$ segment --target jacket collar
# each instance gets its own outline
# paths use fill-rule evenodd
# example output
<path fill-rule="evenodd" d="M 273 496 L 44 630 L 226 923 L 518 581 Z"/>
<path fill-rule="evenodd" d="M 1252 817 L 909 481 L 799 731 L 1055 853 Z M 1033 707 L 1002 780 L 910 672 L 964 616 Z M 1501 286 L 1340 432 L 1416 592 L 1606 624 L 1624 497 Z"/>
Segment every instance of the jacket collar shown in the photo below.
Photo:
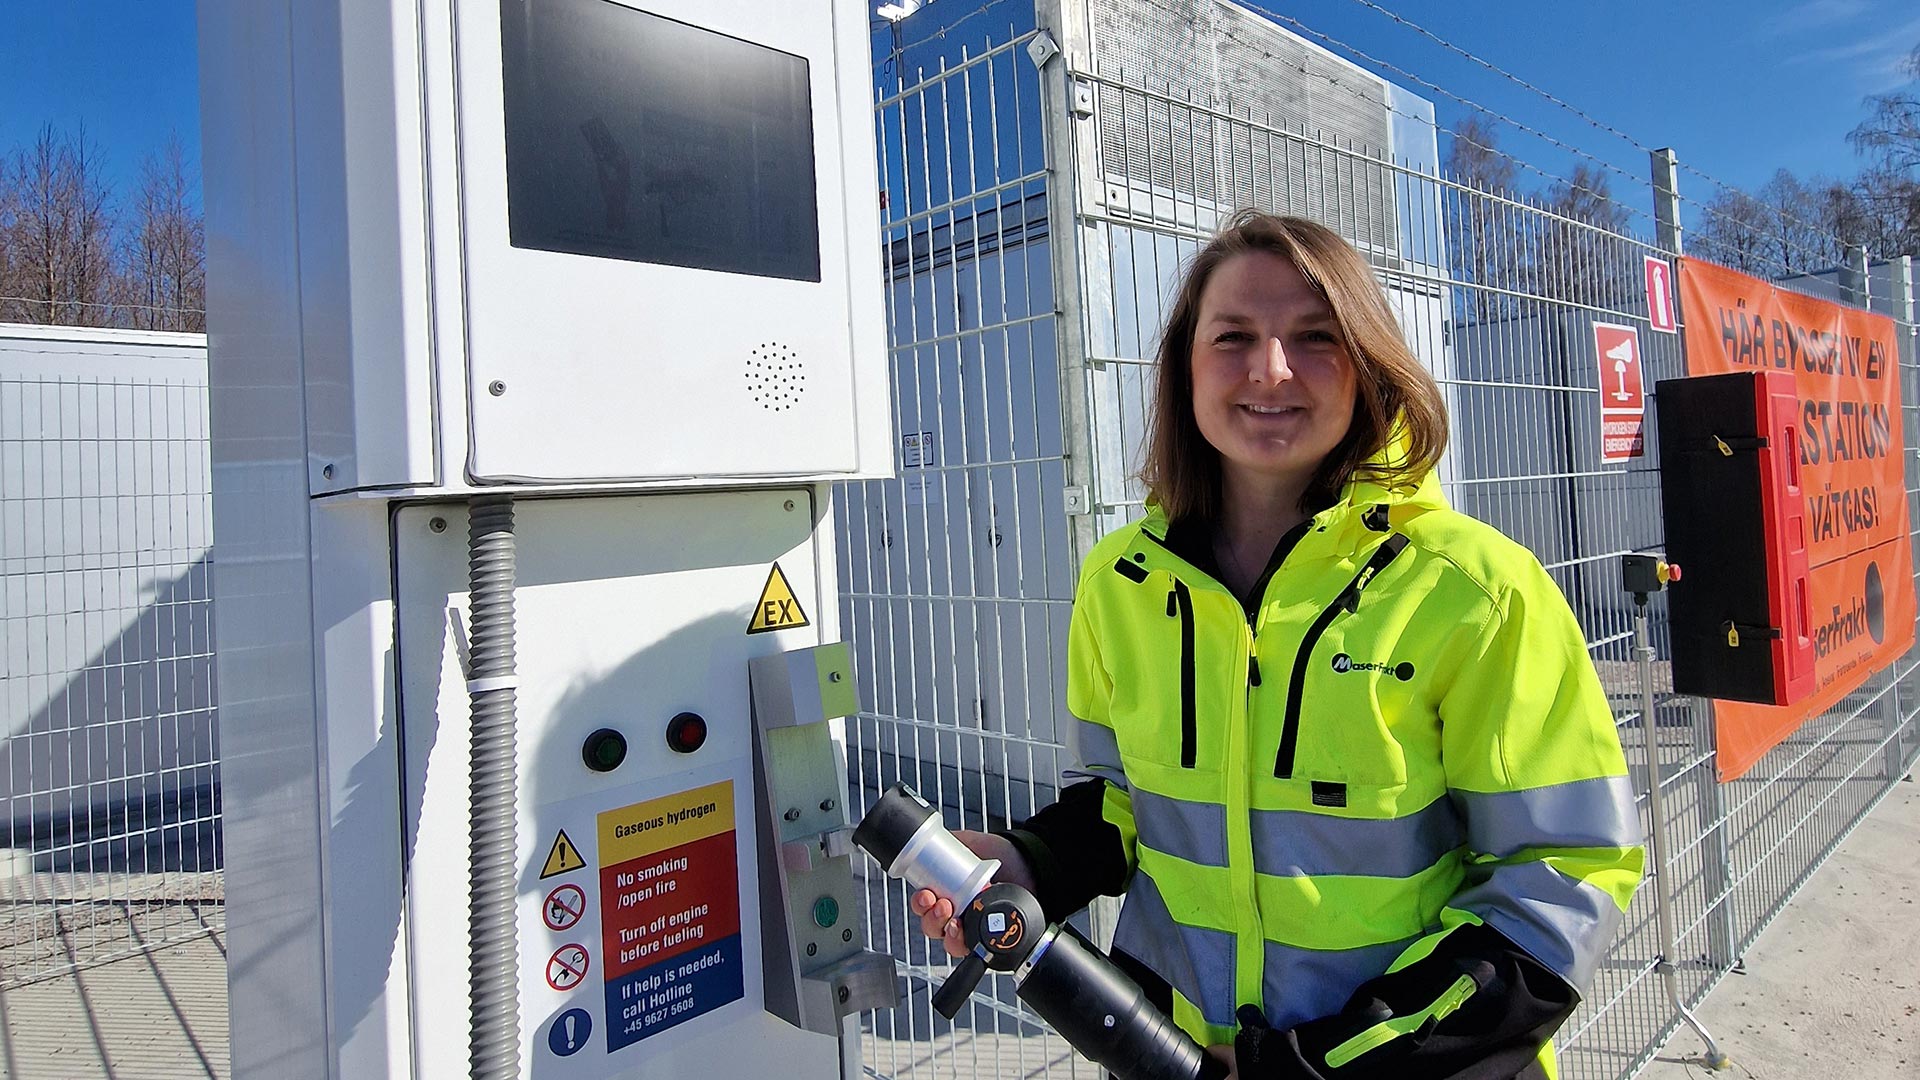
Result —
<path fill-rule="evenodd" d="M 1326 533 L 1329 542 L 1342 552 L 1352 552 L 1371 546 L 1384 536 L 1401 530 L 1411 521 L 1424 513 L 1450 508 L 1435 476 L 1430 472 L 1411 486 L 1389 487 L 1370 480 L 1350 479 L 1336 503 L 1313 515 L 1314 528 Z M 1143 527 L 1181 557 L 1203 569 L 1212 571 L 1211 522 L 1195 521 L 1170 522 L 1158 505 L 1149 504 Z M 1384 464 L 1403 449 L 1397 438 L 1373 457 L 1372 462 Z"/>

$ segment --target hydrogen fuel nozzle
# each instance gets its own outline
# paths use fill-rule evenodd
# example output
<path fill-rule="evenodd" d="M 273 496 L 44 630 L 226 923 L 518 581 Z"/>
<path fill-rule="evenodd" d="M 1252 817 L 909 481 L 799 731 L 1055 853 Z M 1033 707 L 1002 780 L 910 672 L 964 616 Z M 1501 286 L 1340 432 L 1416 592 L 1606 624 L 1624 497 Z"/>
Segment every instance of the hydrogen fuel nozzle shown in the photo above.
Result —
<path fill-rule="evenodd" d="M 954 1019 L 988 969 L 1013 974 L 1017 995 L 1085 1057 L 1123 1080 L 1218 1080 L 1227 1070 L 1150 1003 L 1141 989 L 1073 928 L 1048 922 L 1037 899 L 1022 886 L 991 882 L 1001 863 L 978 857 L 945 827 L 936 811 L 905 784 L 888 789 L 855 829 L 852 839 L 893 877 L 904 879 L 913 890 L 928 889 L 953 903 L 968 953 L 934 995 L 933 1004 L 943 1017 Z"/>

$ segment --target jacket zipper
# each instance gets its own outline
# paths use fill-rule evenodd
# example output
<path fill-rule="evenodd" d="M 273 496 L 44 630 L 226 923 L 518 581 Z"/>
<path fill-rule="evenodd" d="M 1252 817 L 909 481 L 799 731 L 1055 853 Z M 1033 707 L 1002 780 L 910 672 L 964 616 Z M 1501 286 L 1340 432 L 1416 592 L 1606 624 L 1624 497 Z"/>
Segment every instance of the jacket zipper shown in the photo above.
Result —
<path fill-rule="evenodd" d="M 1195 651 L 1195 627 L 1192 596 L 1188 585 L 1176 577 L 1168 601 L 1168 616 L 1177 614 L 1181 621 L 1180 691 L 1181 733 L 1181 764 L 1183 768 L 1195 768 L 1197 756 L 1197 713 L 1195 697 L 1196 670 Z"/>
<path fill-rule="evenodd" d="M 1195 628 L 1190 588 L 1176 575 L 1174 591 L 1168 595 L 1167 616 L 1182 618 L 1181 695 L 1182 767 L 1193 768 L 1197 760 L 1197 708 L 1195 698 Z M 1257 637 L 1255 626 L 1261 601 L 1272 578 L 1286 559 L 1313 527 L 1316 519 L 1310 518 L 1292 528 L 1281 538 L 1257 582 L 1242 603 L 1251 636 Z M 1249 647 L 1249 687 L 1260 685 L 1260 675 L 1254 648 Z M 1177 557 L 1185 559 L 1166 543 L 1165 539 L 1143 529 L 1140 534 Z M 1123 560 L 1115 567 L 1133 580 L 1144 580 L 1132 565 Z"/>
<path fill-rule="evenodd" d="M 1324 609 L 1310 626 L 1301 643 L 1289 681 L 1282 732 L 1273 775 L 1282 779 L 1292 778 L 1306 673 L 1315 646 L 1342 610 L 1352 614 L 1357 611 L 1361 594 L 1376 576 L 1390 564 L 1409 543 L 1407 536 L 1395 533 L 1379 546 L 1362 569 L 1328 607 Z"/>

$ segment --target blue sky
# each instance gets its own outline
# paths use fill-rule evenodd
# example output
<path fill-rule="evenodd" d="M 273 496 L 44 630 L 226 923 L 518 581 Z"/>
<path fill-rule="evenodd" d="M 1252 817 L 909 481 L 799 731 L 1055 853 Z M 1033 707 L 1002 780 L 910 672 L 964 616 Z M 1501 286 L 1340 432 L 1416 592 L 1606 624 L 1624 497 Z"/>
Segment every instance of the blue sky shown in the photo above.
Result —
<path fill-rule="evenodd" d="M 1844 136 L 1865 114 L 1862 97 L 1900 85 L 1897 64 L 1920 39 L 1920 5 L 1908 0 L 1706 0 L 1675 4 L 1584 0 L 1526 3 L 1483 0 L 1373 0 L 1650 145 L 1672 145 L 1686 163 L 1727 182 L 1756 187 L 1781 166 L 1805 175 L 1846 176 L 1859 167 Z M 7 5 L 7 35 L 0 38 L 0 152 L 21 146 L 46 122 L 69 130 L 84 121 L 118 187 L 130 187 L 140 159 L 177 131 L 197 161 L 196 52 L 192 0 L 15 0 Z M 1367 8 L 1360 0 L 1264 0 L 1271 7 L 1461 95 L 1530 124 L 1640 177 L 1646 159 L 1632 147 Z M 1546 171 L 1564 175 L 1576 159 L 1508 129 L 1501 145 Z M 1442 125 L 1456 122 L 1466 108 L 1430 90 L 1409 86 L 1436 101 Z M 1704 180 L 1682 177 L 1687 194 L 1702 201 L 1712 194 Z"/>
<path fill-rule="evenodd" d="M 70 132 L 84 122 L 89 140 L 97 145 L 117 189 L 132 187 L 141 157 L 163 148 L 170 132 L 177 132 L 193 161 L 198 161 L 199 129 L 194 5 L 192 0 L 7 0 L 0 46 L 0 154 L 30 143 L 45 123 Z"/>

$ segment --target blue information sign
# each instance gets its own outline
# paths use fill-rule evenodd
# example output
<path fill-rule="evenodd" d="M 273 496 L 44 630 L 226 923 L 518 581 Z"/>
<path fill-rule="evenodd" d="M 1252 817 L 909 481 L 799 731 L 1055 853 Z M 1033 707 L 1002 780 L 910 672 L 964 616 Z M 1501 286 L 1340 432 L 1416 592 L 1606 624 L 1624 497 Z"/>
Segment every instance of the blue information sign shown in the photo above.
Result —
<path fill-rule="evenodd" d="M 743 979 L 741 935 L 737 934 L 605 983 L 609 1053 L 743 997 Z"/>
<path fill-rule="evenodd" d="M 581 1008 L 572 1008 L 556 1017 L 549 1030 L 548 1042 L 550 1050 L 557 1056 L 563 1057 L 570 1056 L 586 1046 L 593 1027 L 592 1015 L 586 1010 Z"/>

